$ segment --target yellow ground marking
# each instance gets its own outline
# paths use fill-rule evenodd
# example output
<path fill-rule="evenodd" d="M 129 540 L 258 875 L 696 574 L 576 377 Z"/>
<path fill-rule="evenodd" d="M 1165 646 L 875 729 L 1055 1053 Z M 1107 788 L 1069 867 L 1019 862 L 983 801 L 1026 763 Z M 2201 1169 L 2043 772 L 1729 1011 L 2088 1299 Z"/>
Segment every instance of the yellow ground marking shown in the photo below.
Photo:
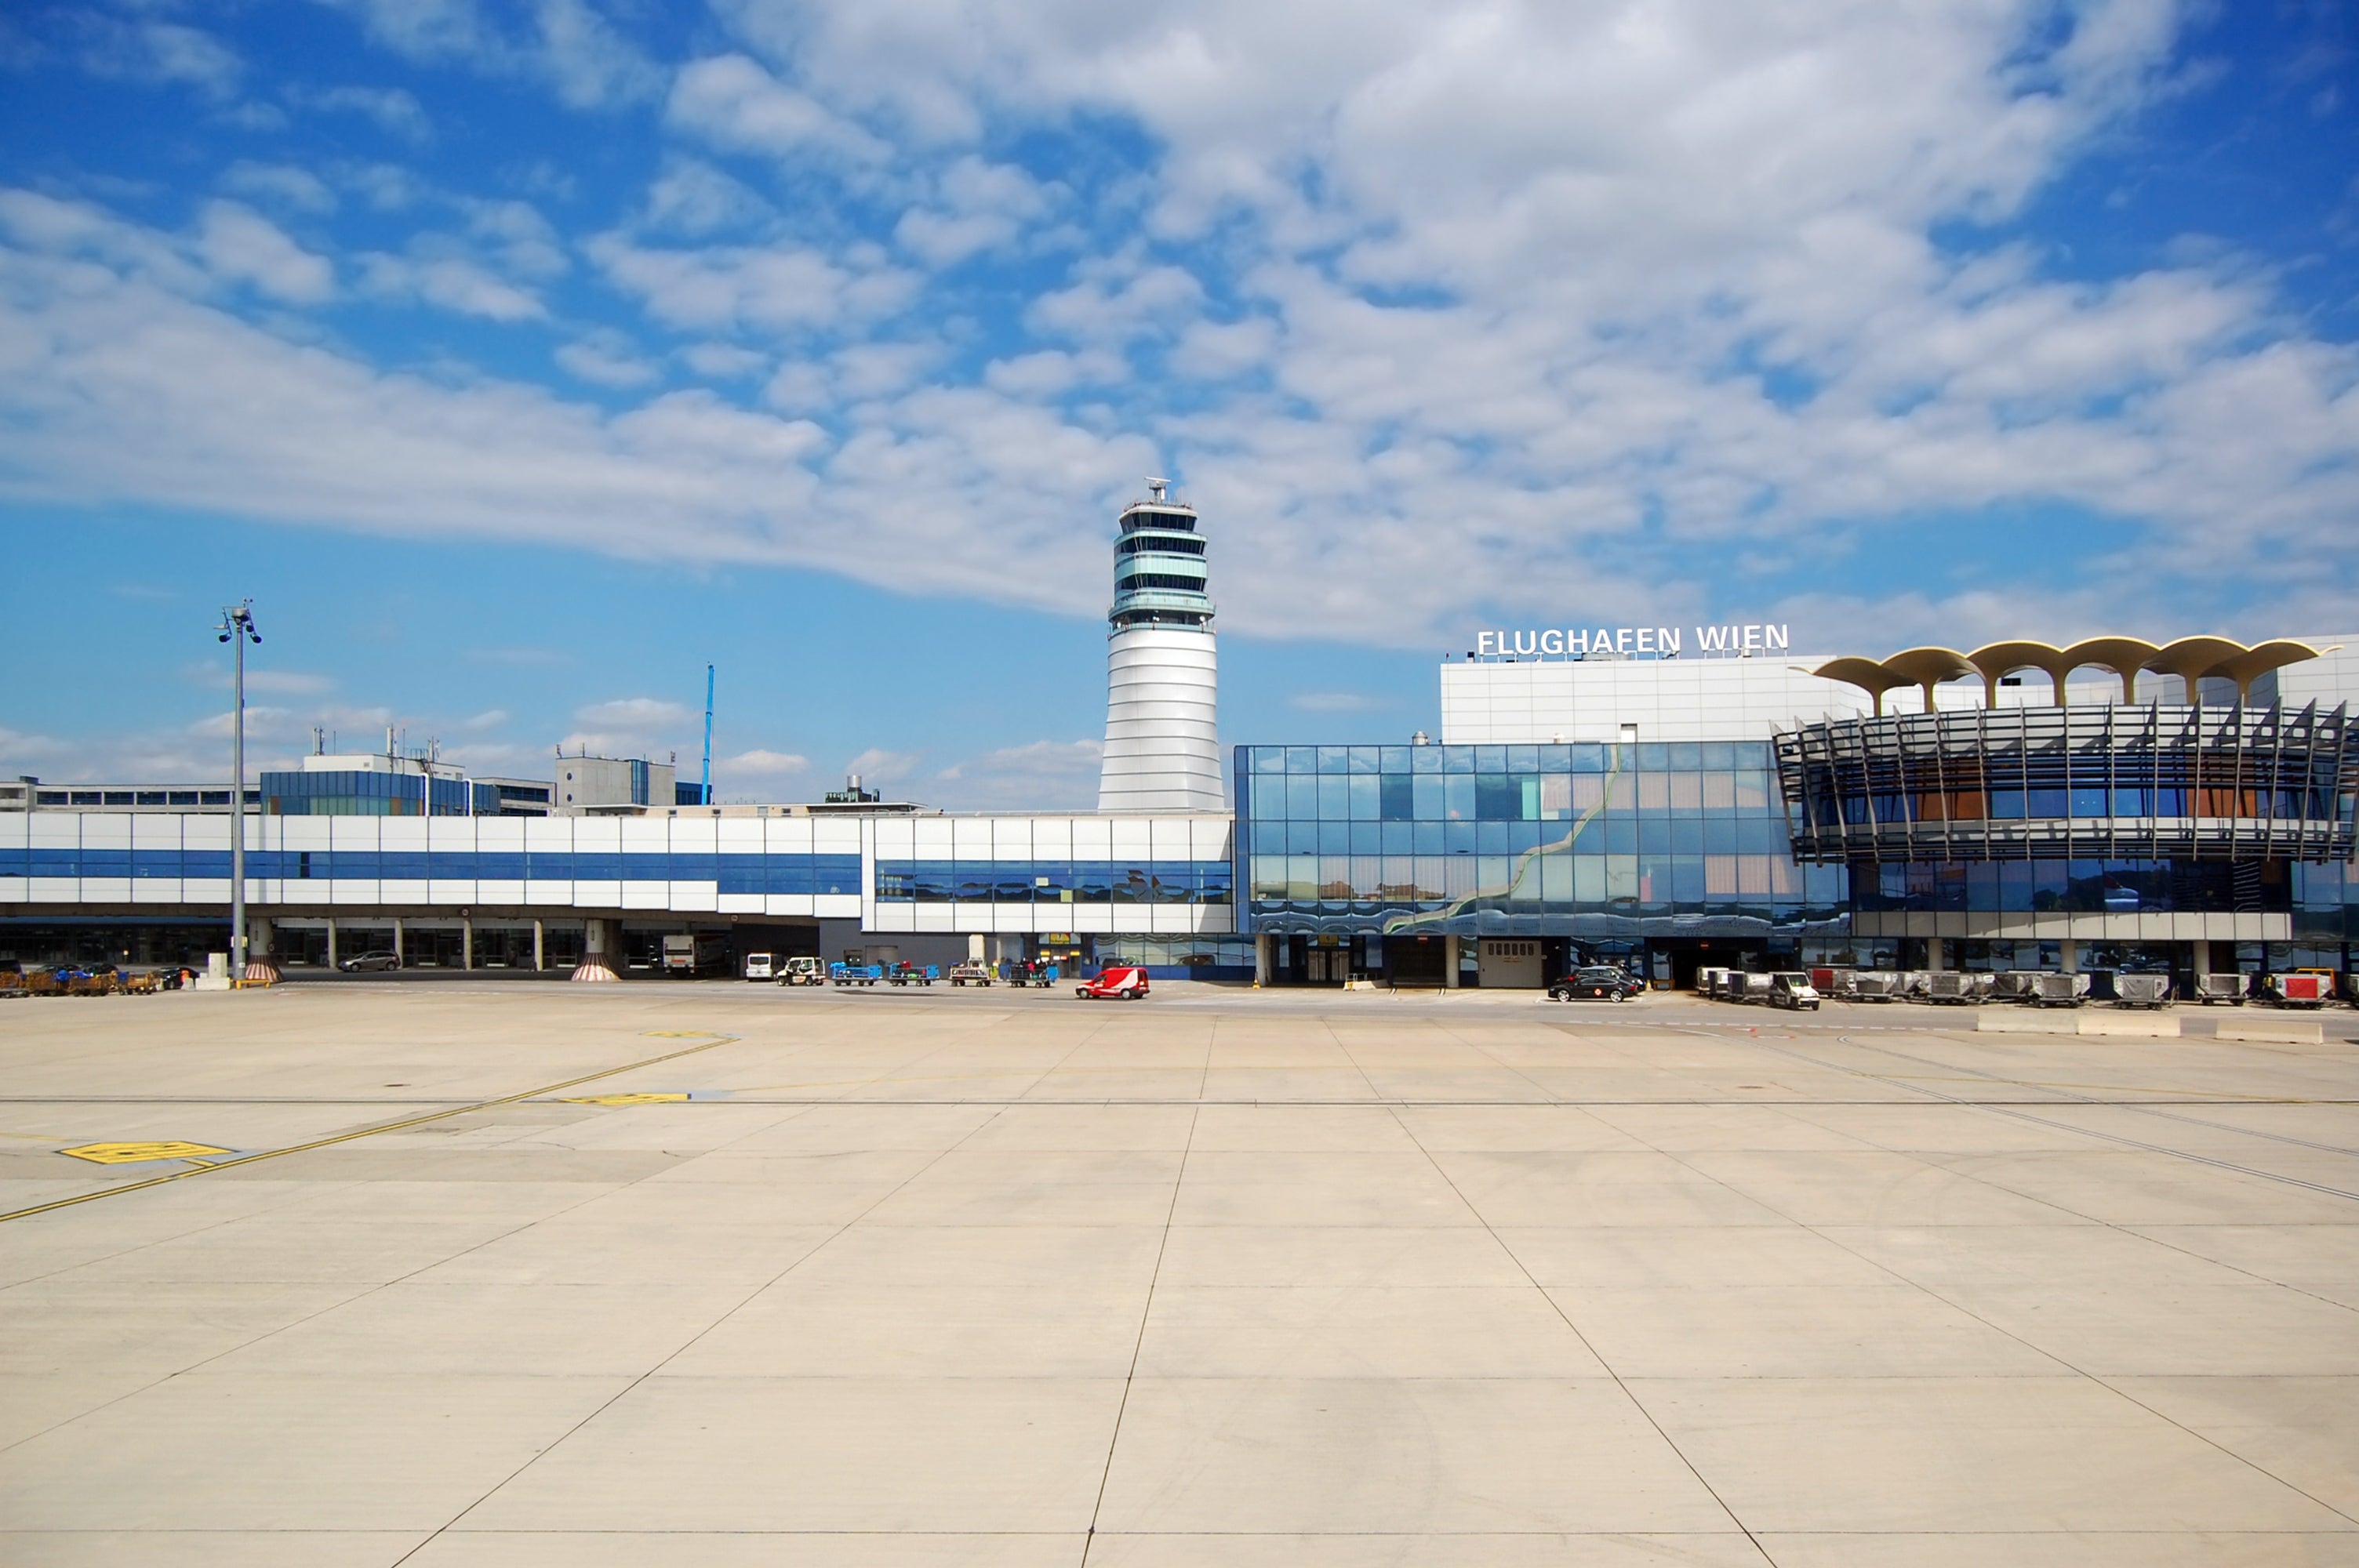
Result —
<path fill-rule="evenodd" d="M 61 1150 L 62 1154 L 101 1164 L 122 1164 L 191 1159 L 229 1153 L 229 1149 L 182 1141 L 97 1142 Z"/>
<path fill-rule="evenodd" d="M 310 1152 L 386 1132 L 401 1130 L 456 1117 L 556 1094 L 561 1090 L 701 1053 L 739 1038 L 720 1034 L 696 1045 L 468 1105 L 338 1134 L 277 1150 L 271 1150 L 208 1163 L 192 1163 L 190 1168 L 0 1214 L 0 1224 L 106 1197 L 122 1195 L 278 1157 Z"/>
<path fill-rule="evenodd" d="M 713 1032 L 668 1030 L 643 1032 L 647 1037 L 663 1038 L 714 1038 Z"/>
<path fill-rule="evenodd" d="M 566 1097 L 561 1103 L 609 1106 L 627 1106 L 689 1101 L 690 1097 L 687 1093 L 672 1092 L 641 1092 L 587 1097 Z"/>

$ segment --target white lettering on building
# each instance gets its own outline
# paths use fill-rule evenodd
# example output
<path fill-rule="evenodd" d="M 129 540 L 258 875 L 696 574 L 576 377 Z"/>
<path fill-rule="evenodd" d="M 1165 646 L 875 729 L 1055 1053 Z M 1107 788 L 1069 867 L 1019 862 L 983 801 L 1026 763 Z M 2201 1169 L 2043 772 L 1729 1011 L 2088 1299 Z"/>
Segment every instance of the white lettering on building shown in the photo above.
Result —
<path fill-rule="evenodd" d="M 1475 656 L 1523 659 L 1562 656 L 1679 657 L 1686 649 L 1682 628 L 1654 626 L 1597 627 L 1589 629 L 1563 628 L 1487 630 L 1477 633 Z M 1695 650 L 1701 654 L 1747 657 L 1790 649 L 1790 629 L 1786 623 L 1734 623 L 1693 626 Z"/>

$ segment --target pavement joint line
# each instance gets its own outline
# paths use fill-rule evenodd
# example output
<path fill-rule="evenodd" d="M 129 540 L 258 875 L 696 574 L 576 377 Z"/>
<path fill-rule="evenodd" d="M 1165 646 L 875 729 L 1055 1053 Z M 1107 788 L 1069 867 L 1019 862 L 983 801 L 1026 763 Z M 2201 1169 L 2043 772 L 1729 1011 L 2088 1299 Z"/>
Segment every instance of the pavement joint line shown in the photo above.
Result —
<path fill-rule="evenodd" d="M 2190 1426 L 2098 1373 L 1990 1318 L 1976 1307 L 1865 1252 L 1820 1225 L 1802 1220 L 1765 1197 L 1752 1197 L 1795 1226 L 1816 1236 L 1900 1282 L 1939 1301 L 1998 1334 L 2134 1405 L 2225 1456 L 2341 1517 L 2351 1519 L 2354 1514 L 2317 1496 L 2312 1490 L 2275 1471 L 2197 1428 Z M 1687 1152 L 1649 1144 L 1652 1149 L 1697 1174 L 1750 1198 L 1726 1182 L 1696 1165 Z M 2084 1214 L 2082 1218 L 2118 1233 L 2125 1230 L 2120 1223 Z M 1968 1180 L 2010 1193 L 2017 1190 L 1978 1176 L 1967 1176 Z"/>
<path fill-rule="evenodd" d="M 1624 1399 L 1639 1414 L 1763 1560 L 1776 1568 L 1776 1560 L 1756 1534 L 1631 1388 L 1619 1370 L 1600 1351 L 1550 1290 L 1543 1284 L 1521 1258 L 1416 1132 L 1395 1110 L 1392 1119 L 1494 1243 L 1614 1384 Z"/>
<path fill-rule="evenodd" d="M 703 1044 L 510 1095 L 477 1101 L 421 1116 L 338 1134 L 277 1150 L 265 1151 L 102 1189 L 0 1214 L 0 1224 L 276 1158 L 312 1151 L 387 1132 L 401 1130 L 477 1110 L 519 1103 L 581 1085 L 709 1050 L 741 1038 L 722 1034 L 706 1040 Z"/>
<path fill-rule="evenodd" d="M 1979 1108 L 2050 1129 L 2110 1142 L 2358 1203 L 2359 1193 L 2243 1165 L 2202 1154 L 2038 1117 L 2015 1107 L 2021 1104 L 2056 1105 L 2057 1101 L 2004 1102 L 1967 1098 L 1903 1078 L 1886 1076 L 1821 1061 L 1761 1039 L 1750 1042 L 1763 1048 L 1827 1069 L 1883 1082 L 1962 1107 Z M 2094 1103 L 2074 1097 L 2073 1104 Z M 2114 1102 L 2134 1107 L 2137 1102 Z"/>

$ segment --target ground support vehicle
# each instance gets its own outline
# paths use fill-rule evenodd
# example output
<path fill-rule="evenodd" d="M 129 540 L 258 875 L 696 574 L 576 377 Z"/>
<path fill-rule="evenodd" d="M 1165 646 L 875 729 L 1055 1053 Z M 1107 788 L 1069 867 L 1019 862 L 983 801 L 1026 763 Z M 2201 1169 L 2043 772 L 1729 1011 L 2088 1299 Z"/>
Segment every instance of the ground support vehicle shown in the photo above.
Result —
<path fill-rule="evenodd" d="M 779 983 L 791 986 L 820 986 L 829 979 L 827 966 L 816 956 L 799 955 L 788 957 L 777 974 Z"/>
<path fill-rule="evenodd" d="M 900 962 L 892 966 L 886 977 L 888 982 L 897 987 L 912 985 L 929 986 L 940 977 L 938 966 L 920 966 L 913 963 Z"/>
<path fill-rule="evenodd" d="M 1863 1001 L 1888 1002 L 1909 1000 L 1918 989 L 1918 978 L 1913 971 L 1856 971 L 1854 979 L 1854 999 Z"/>
<path fill-rule="evenodd" d="M 2082 1005 L 2086 998 L 2088 977 L 2082 974 L 2040 972 L 2031 976 L 2031 987 L 2025 1000 L 2036 1007 L 2061 1006 L 2077 1008 Z"/>
<path fill-rule="evenodd" d="M 1991 978 L 1990 1000 L 1998 1002 L 2022 1002 L 2028 1000 L 2036 974 L 2030 971 L 2011 970 L 1995 974 Z"/>
<path fill-rule="evenodd" d="M 882 967 L 874 965 L 850 965 L 839 962 L 830 967 L 829 976 L 831 983 L 838 987 L 852 985 L 873 986 L 885 976 Z"/>
<path fill-rule="evenodd" d="M 949 970 L 947 978 L 953 986 L 962 987 L 971 984 L 987 987 L 995 982 L 996 976 L 992 966 L 980 960 L 969 960 L 954 966 Z"/>
<path fill-rule="evenodd" d="M 2267 976 L 2264 980 L 2265 999 L 2276 1006 L 2306 1010 L 2323 1007 L 2334 995 L 2334 974 L 2331 971 L 2298 970 Z"/>
<path fill-rule="evenodd" d="M 1060 971 L 1059 966 L 1034 960 L 1010 962 L 1006 968 L 1006 978 L 1010 985 L 1018 988 L 1036 986 L 1045 989 L 1059 981 Z"/>
<path fill-rule="evenodd" d="M 1643 984 L 1624 970 L 1609 966 L 1592 966 L 1582 968 L 1549 985 L 1548 994 L 1552 1000 L 1594 1000 L 1619 1002 L 1626 1000 L 1644 990 Z"/>
<path fill-rule="evenodd" d="M 0 998 L 20 998 L 27 995 L 24 976 L 17 969 L 0 970 Z"/>
<path fill-rule="evenodd" d="M 723 970 L 727 963 L 728 939 L 721 935 L 671 934 L 662 937 L 661 960 L 663 972 L 673 978 L 688 978 Z"/>
<path fill-rule="evenodd" d="M 1807 972 L 1783 971 L 1771 973 L 1766 1000 L 1769 1005 L 1795 1011 L 1819 1011 L 1822 1000 L 1812 985 Z"/>
<path fill-rule="evenodd" d="M 1992 977 L 1985 974 L 1953 971 L 1930 973 L 1926 978 L 1926 1000 L 1932 1003 L 1950 1005 L 1977 1005 L 1990 999 L 1992 991 Z"/>
<path fill-rule="evenodd" d="M 1733 1002 L 1754 1004 L 1767 1002 L 1772 979 L 1767 973 L 1731 971 L 1723 980 L 1723 999 Z"/>
<path fill-rule="evenodd" d="M 1715 967 L 1699 968 L 1696 974 L 1695 989 L 1699 995 L 1708 999 L 1717 995 L 1719 984 L 1727 972 L 1725 968 Z"/>
<path fill-rule="evenodd" d="M 1808 970 L 1812 987 L 1824 998 L 1847 1000 L 1856 1000 L 1855 970 L 1848 968 L 1832 967 L 1818 967 Z"/>
<path fill-rule="evenodd" d="M 774 955 L 765 952 L 750 954 L 746 957 L 743 968 L 743 978 L 749 981 L 766 981 L 777 978 L 774 972 L 776 963 Z"/>
<path fill-rule="evenodd" d="M 345 972 L 395 971 L 403 967 L 399 955 L 387 951 L 373 951 L 341 959 L 337 968 Z"/>
<path fill-rule="evenodd" d="M 2195 999 L 2204 1006 L 2223 1002 L 2237 1006 L 2244 1006 L 2248 999 L 2246 976 L 2240 972 L 2200 974 L 2196 979 Z"/>
<path fill-rule="evenodd" d="M 1076 995 L 1084 1000 L 1142 1000 L 1149 994 L 1149 981 L 1145 968 L 1132 966 L 1108 966 L 1098 976 L 1076 987 Z"/>
<path fill-rule="evenodd" d="M 2172 999 L 2173 987 L 2171 977 L 2167 974 L 2143 973 L 2117 973 L 2114 978 L 2115 1006 L 2125 1008 L 2146 1008 L 2158 1010 L 2168 1005 Z"/>
<path fill-rule="evenodd" d="M 123 976 L 120 988 L 125 994 L 143 995 L 159 994 L 164 988 L 161 976 L 155 972 Z"/>

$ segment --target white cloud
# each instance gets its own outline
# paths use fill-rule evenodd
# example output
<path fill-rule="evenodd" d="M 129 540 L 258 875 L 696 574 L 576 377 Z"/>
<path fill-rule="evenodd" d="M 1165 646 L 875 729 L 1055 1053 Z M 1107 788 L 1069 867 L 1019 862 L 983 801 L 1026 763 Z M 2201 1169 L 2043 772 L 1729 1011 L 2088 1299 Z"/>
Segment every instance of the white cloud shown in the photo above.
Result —
<path fill-rule="evenodd" d="M 262 293 L 290 303 L 317 304 L 331 298 L 335 291 L 333 266 L 327 259 L 303 249 L 277 227 L 252 209 L 233 201 L 216 200 L 205 204 L 192 248 L 217 277 L 249 284 Z"/>
<path fill-rule="evenodd" d="M 335 194 L 324 181 L 308 170 L 297 167 L 240 160 L 224 171 L 220 183 L 227 190 L 306 213 L 320 214 L 334 211 L 339 202 Z"/>
<path fill-rule="evenodd" d="M 357 258 L 362 269 L 362 288 L 378 297 L 418 300 L 455 313 L 504 322 L 545 319 L 549 311 L 537 295 L 499 276 L 476 261 L 456 254 L 401 256 L 382 253 L 365 253 Z"/>
<path fill-rule="evenodd" d="M 809 759 L 801 755 L 756 748 L 715 762 L 716 774 L 731 782 L 780 779 L 799 775 L 810 771 Z"/>
<path fill-rule="evenodd" d="M 881 781 L 900 782 L 908 780 L 923 761 L 923 753 L 868 748 L 852 758 L 842 770 L 846 776 L 859 776 L 865 787 Z"/>
<path fill-rule="evenodd" d="M 769 366 L 768 357 L 759 352 L 732 344 L 718 342 L 699 342 L 679 350 L 680 359 L 700 375 L 713 379 L 733 380 L 755 375 Z"/>
<path fill-rule="evenodd" d="M 301 106 L 327 112 L 358 114 L 375 123 L 383 131 L 419 145 L 432 140 L 433 127 L 419 101 L 407 90 L 397 88 L 375 88 L 347 84 L 323 89 L 294 89 L 289 92 L 289 100 Z"/>
<path fill-rule="evenodd" d="M 584 0 L 538 0 L 534 13 L 538 34 L 537 65 L 539 72 L 555 87 L 561 101 L 576 108 L 599 107 L 647 98 L 660 88 L 660 73 L 640 50 Z"/>
<path fill-rule="evenodd" d="M 674 701 L 644 697 L 635 697 L 610 700 L 580 708 L 574 717 L 583 724 L 607 727 L 647 729 L 684 725 L 698 718 L 683 706 Z"/>
<path fill-rule="evenodd" d="M 694 60 L 681 69 L 673 82 L 667 111 L 670 122 L 723 148 L 782 158 L 812 152 L 870 165 L 889 157 L 890 146 L 853 124 L 831 113 L 810 96 L 784 85 L 752 59 L 734 53 Z"/>
<path fill-rule="evenodd" d="M 661 367 L 639 353 L 630 341 L 619 333 L 597 332 L 554 349 L 553 359 L 580 380 L 609 388 L 625 389 L 645 385 L 661 377 Z"/>
<path fill-rule="evenodd" d="M 776 216 L 773 207 L 747 186 L 701 159 L 676 157 L 649 188 L 646 220 L 652 226 L 691 237 L 763 225 Z"/>
<path fill-rule="evenodd" d="M 1039 741 L 984 752 L 941 770 L 925 788 L 929 801 L 961 809 L 1089 809 L 1094 806 L 1103 755 L 1103 743 L 1093 739 L 1069 741 Z"/>
<path fill-rule="evenodd" d="M 234 97 L 243 75 L 243 65 L 235 52 L 211 35 L 192 27 L 152 16 L 119 17 L 87 12 L 75 18 L 84 35 L 81 63 L 94 75 L 146 83 L 185 83 L 218 103 Z"/>
<path fill-rule="evenodd" d="M 791 245 L 769 247 L 711 246 L 694 250 L 641 247 L 620 235 L 607 234 L 592 240 L 586 249 L 616 287 L 643 299 L 651 317 L 671 328 L 703 332 L 745 330 L 777 333 L 846 326 L 888 315 L 908 303 L 916 281 L 899 270 L 883 266 L 864 273 L 841 265 L 816 249 Z"/>

